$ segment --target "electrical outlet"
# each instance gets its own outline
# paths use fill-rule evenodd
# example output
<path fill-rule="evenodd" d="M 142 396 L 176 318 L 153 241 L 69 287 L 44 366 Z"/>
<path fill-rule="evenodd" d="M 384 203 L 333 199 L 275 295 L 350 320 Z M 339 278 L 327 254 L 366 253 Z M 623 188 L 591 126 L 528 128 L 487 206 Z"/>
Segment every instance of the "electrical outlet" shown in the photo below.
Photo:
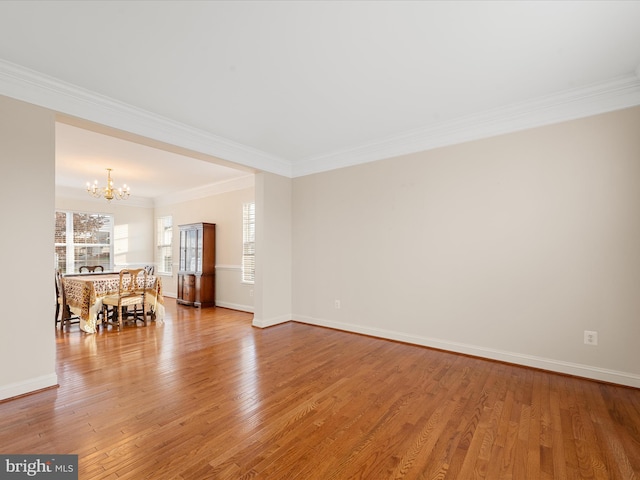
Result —
<path fill-rule="evenodd" d="M 250 297 L 253 297 L 254 294 L 253 289 L 250 289 L 249 292 Z"/>
<path fill-rule="evenodd" d="M 584 331 L 584 344 L 588 345 L 597 346 L 598 344 L 598 332 L 596 331 Z"/>
<path fill-rule="evenodd" d="M 341 308 L 341 304 L 340 300 L 337 299 L 334 301 L 334 305 L 335 309 L 339 309 Z"/>

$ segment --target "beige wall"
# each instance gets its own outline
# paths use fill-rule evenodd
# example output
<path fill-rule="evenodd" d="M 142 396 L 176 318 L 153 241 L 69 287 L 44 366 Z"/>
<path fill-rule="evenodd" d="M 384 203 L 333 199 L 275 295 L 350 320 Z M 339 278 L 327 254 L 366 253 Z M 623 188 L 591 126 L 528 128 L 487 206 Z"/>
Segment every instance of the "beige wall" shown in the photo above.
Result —
<path fill-rule="evenodd" d="M 293 313 L 297 320 L 576 374 L 640 386 L 640 277 L 640 107 L 541 128 L 295 179 L 293 183 Z M 599 331 L 599 346 L 586 346 L 583 342 L 583 330 Z"/>
<path fill-rule="evenodd" d="M 3 225 L 0 244 L 3 254 L 2 264 L 4 275 L 1 292 L 4 313 L 0 317 L 0 400 L 57 384 L 55 369 L 54 309 L 55 303 L 54 270 L 54 116 L 50 111 L 0 96 L 0 156 L 3 174 L 0 198 Z"/>
<path fill-rule="evenodd" d="M 632 385 L 640 387 L 640 352 L 634 344 L 640 336 L 640 253 L 640 107 L 551 126 L 291 180 L 271 174 L 257 174 L 255 191 L 258 251 L 255 292 L 256 325 L 264 326 L 292 319 Z M 11 304 L 28 305 L 0 318 L 0 361 L 7 367 L 0 369 L 0 399 L 52 385 L 56 383 L 53 319 L 54 118 L 52 112 L 0 96 L 0 153 L 6 174 L 2 195 L 3 220 L 12 228 L 2 236 L 6 269 L 14 274 L 2 291 Z M 242 219 L 215 197 L 203 201 L 158 208 L 155 215 L 173 214 L 175 224 L 210 220 L 240 240 L 218 248 L 218 263 L 238 266 L 241 234 L 226 218 Z M 583 330 L 598 330 L 600 345 L 595 347 L 583 345 Z M 236 203 L 252 199 L 252 191 L 237 192 Z M 25 184 L 32 186 L 29 197 L 19 197 Z"/>
<path fill-rule="evenodd" d="M 253 295 L 254 285 L 242 283 L 241 269 L 242 261 L 242 226 L 243 204 L 255 201 L 254 187 L 214 195 L 204 198 L 158 207 L 155 212 L 156 216 L 172 216 L 174 228 L 173 235 L 173 275 L 164 279 L 163 287 L 166 295 L 177 296 L 177 278 L 179 255 L 179 234 L 178 225 L 200 222 L 216 223 L 216 305 L 246 311 L 253 311 L 254 299 Z"/>

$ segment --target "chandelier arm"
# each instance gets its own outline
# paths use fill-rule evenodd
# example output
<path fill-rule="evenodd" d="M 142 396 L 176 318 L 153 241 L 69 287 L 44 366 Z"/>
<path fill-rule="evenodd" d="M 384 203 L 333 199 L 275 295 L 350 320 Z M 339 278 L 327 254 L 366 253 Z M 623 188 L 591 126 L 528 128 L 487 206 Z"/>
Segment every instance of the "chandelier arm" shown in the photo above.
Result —
<path fill-rule="evenodd" d="M 107 168 L 108 173 L 107 178 L 107 183 L 105 187 L 98 187 L 98 181 L 96 180 L 93 184 L 87 183 L 87 192 L 96 198 L 103 197 L 110 202 L 112 199 L 123 200 L 127 199 L 130 195 L 130 189 L 125 183 L 123 187 L 117 189 L 113 188 L 113 181 L 111 177 L 111 168 Z"/>

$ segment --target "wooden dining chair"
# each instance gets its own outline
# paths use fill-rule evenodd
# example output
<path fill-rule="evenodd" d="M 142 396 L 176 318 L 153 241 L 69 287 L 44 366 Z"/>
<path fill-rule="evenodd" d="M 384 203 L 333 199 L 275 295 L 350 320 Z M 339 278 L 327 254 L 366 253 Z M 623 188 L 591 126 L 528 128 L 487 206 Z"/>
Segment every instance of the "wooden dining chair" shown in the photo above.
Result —
<path fill-rule="evenodd" d="M 79 273 L 88 272 L 104 272 L 104 267 L 101 265 L 87 266 L 89 265 L 84 265 L 80 267 L 79 268 Z"/>
<path fill-rule="evenodd" d="M 55 327 L 57 327 L 59 321 L 61 330 L 63 330 L 65 323 L 69 328 L 72 323 L 79 323 L 80 319 L 78 315 L 72 314 L 66 300 L 66 294 L 64 288 L 64 279 L 60 271 L 56 269 L 55 274 L 56 307 L 55 314 Z"/>
<path fill-rule="evenodd" d="M 135 324 L 139 320 L 147 324 L 146 316 L 145 295 L 147 280 L 147 273 L 145 269 L 141 268 L 139 269 L 124 269 L 119 272 L 119 282 L 118 293 L 109 295 L 103 297 L 103 323 L 115 325 L 119 329 L 123 326 L 125 321 L 133 321 Z M 138 313 L 138 307 L 141 307 L 141 314 Z"/>

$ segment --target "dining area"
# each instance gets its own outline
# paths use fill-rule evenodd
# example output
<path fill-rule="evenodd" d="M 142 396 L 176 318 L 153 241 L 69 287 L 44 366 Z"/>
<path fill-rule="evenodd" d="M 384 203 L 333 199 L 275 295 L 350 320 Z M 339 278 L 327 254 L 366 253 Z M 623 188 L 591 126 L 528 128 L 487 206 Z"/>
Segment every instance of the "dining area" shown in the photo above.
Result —
<path fill-rule="evenodd" d="M 118 330 L 127 325 L 136 325 L 141 322 L 145 326 L 152 322 L 162 323 L 164 319 L 164 305 L 161 277 L 155 275 L 153 266 L 134 268 L 124 268 L 117 270 L 106 270 L 101 266 L 86 266 L 90 268 L 81 268 L 76 272 L 63 274 L 60 270 L 56 270 L 56 297 L 55 326 L 70 329 L 72 324 L 78 324 L 81 331 L 90 334 L 96 334 L 101 326 L 105 329 L 110 325 Z"/>

